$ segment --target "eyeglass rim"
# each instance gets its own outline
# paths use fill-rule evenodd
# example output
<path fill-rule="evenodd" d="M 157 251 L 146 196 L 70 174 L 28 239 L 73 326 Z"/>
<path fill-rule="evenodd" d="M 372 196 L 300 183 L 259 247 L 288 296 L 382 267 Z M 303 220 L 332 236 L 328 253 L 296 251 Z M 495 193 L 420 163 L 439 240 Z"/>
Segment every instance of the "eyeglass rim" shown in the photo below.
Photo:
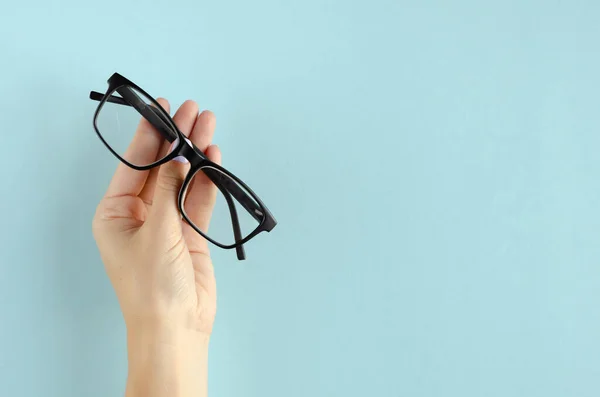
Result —
<path fill-rule="evenodd" d="M 178 196 L 178 206 L 184 220 L 197 232 L 210 242 L 219 247 L 225 249 L 232 249 L 244 244 L 263 231 L 269 232 L 274 227 L 276 223 L 271 213 L 257 195 L 240 179 L 232 173 L 223 167 L 207 159 L 189 171 L 183 183 Z M 238 184 L 247 192 L 260 208 L 263 214 L 260 222 L 254 230 L 245 237 L 233 244 L 224 244 L 214 239 L 202 231 L 190 218 L 185 209 L 185 201 L 188 187 L 193 179 L 203 168 L 212 168 L 224 174 Z"/>
<path fill-rule="evenodd" d="M 184 142 L 185 136 L 179 130 L 174 123 L 166 110 L 150 95 L 138 86 L 123 77 L 125 81 L 121 81 L 113 75 L 108 81 L 109 87 L 100 102 L 94 114 L 93 121 L 93 125 L 96 133 L 100 139 L 111 153 L 127 166 L 139 171 L 146 171 L 161 165 L 175 158 L 182 147 L 186 143 Z M 148 165 L 137 165 L 130 162 L 125 159 L 115 150 L 110 145 L 103 136 L 97 124 L 98 117 L 102 109 L 114 92 L 125 85 L 138 91 L 151 101 L 163 115 L 177 137 L 178 142 L 175 148 L 163 158 Z"/>

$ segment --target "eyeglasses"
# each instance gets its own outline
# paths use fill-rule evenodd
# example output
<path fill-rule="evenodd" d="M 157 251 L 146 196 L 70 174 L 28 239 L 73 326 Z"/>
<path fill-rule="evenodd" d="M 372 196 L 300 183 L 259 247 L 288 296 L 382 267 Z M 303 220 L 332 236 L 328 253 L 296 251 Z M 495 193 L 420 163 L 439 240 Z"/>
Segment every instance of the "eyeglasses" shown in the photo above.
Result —
<path fill-rule="evenodd" d="M 92 91 L 89 98 L 100 102 L 94 116 L 93 123 L 96 133 L 109 150 L 122 162 L 133 169 L 143 171 L 157 167 L 179 156 L 185 157 L 190 162 L 190 169 L 178 194 L 178 206 L 184 220 L 197 232 L 210 242 L 223 249 L 236 249 L 238 260 L 245 260 L 244 244 L 263 231 L 270 232 L 277 224 L 276 220 L 261 200 L 243 181 L 221 166 L 209 160 L 205 154 L 183 135 L 170 116 L 157 101 L 138 86 L 116 72 L 108 79 L 108 89 L 105 94 Z M 212 215 L 208 213 L 198 213 L 198 209 L 206 208 L 206 212 L 212 211 Z M 208 205 L 214 199 L 214 207 Z"/>

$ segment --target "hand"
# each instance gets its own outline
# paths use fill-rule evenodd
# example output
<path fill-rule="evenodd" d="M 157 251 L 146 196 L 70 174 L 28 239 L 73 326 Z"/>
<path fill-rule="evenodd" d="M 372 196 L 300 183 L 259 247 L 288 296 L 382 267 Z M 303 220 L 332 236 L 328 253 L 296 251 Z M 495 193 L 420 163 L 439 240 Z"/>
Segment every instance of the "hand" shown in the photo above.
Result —
<path fill-rule="evenodd" d="M 127 395 L 135 395 L 141 387 L 147 387 L 145 396 L 153 393 L 146 377 L 157 378 L 164 377 L 161 388 L 168 383 L 170 395 L 177 395 L 187 388 L 186 381 L 196 382 L 201 375 L 197 371 L 206 371 L 206 350 L 216 311 L 216 286 L 213 268 L 206 240 L 182 220 L 177 204 L 177 196 L 190 164 L 170 161 L 160 167 L 147 171 L 137 171 L 120 163 L 105 195 L 98 206 L 93 222 L 93 232 L 108 275 L 115 289 L 127 326 L 130 374 Z M 198 115 L 198 104 L 188 100 L 178 110 L 173 118 L 179 129 L 215 163 L 220 163 L 221 155 L 218 147 L 210 145 L 215 127 L 215 116 L 207 110 Z M 208 224 L 216 193 L 214 184 L 194 184 L 187 196 L 201 197 L 186 205 L 186 212 L 199 221 Z M 169 111 L 167 100 L 159 99 L 160 106 Z M 204 389 L 205 385 L 193 385 L 194 390 Z M 139 129 L 148 122 L 142 119 Z"/>

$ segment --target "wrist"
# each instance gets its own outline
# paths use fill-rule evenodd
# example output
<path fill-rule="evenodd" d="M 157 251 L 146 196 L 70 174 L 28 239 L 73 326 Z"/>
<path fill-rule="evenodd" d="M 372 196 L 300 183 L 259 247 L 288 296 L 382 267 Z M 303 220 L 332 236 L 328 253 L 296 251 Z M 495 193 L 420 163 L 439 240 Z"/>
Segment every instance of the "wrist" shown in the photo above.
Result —
<path fill-rule="evenodd" d="M 207 367 L 209 336 L 188 329 L 163 325 L 127 327 L 128 362 L 127 397 L 147 396 L 152 397 L 175 396 L 173 397 L 205 396 L 207 392 Z"/>

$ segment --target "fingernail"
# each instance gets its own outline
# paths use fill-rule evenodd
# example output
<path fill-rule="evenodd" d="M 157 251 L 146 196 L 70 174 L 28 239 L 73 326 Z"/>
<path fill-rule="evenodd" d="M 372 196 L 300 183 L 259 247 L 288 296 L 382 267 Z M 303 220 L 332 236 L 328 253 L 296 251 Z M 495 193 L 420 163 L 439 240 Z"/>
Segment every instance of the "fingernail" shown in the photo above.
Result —
<path fill-rule="evenodd" d="M 178 156 L 173 159 L 173 160 L 183 164 L 187 164 L 189 162 L 185 157 L 181 156 Z"/>

